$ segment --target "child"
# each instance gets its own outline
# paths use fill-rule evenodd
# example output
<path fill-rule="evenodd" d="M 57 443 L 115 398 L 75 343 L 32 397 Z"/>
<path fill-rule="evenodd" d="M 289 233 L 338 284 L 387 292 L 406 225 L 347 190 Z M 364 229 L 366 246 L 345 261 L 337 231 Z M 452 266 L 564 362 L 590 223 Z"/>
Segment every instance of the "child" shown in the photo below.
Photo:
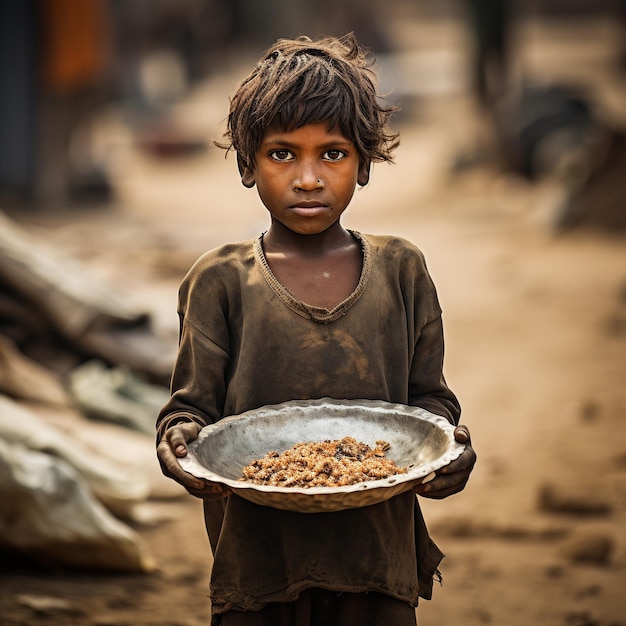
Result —
<path fill-rule="evenodd" d="M 418 595 L 428 599 L 442 554 L 428 536 L 415 493 L 407 492 L 375 506 L 329 513 L 297 513 L 259 506 L 183 471 L 178 462 L 202 427 L 229 415 L 290 400 L 329 397 L 340 399 L 373 399 L 418 406 L 458 423 L 461 408 L 444 381 L 441 309 L 421 252 L 405 240 L 395 237 L 366 235 L 342 228 L 340 220 L 358 185 L 367 185 L 371 162 L 391 161 L 397 138 L 386 125 L 393 108 L 381 105 L 365 54 L 351 34 L 341 38 L 278 40 L 239 87 L 231 102 L 225 148 L 234 148 L 243 185 L 256 188 L 270 215 L 270 228 L 254 240 L 226 245 L 202 255 L 184 279 L 179 294 L 180 338 L 179 354 L 172 378 L 172 397 L 158 417 L 158 454 L 164 472 L 203 500 L 206 525 L 214 557 L 211 584 L 213 625 L 415 625 Z M 459 459 L 441 470 L 436 478 L 414 490 L 424 496 L 441 499 L 464 488 L 476 459 L 466 426 L 459 426 L 454 435 L 468 446 Z"/>

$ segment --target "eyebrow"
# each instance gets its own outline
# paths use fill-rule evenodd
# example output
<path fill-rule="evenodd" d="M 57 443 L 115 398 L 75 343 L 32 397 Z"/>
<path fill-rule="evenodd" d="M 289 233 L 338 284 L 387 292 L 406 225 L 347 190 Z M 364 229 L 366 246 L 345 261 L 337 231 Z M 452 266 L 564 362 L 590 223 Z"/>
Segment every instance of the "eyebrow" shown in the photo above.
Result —
<path fill-rule="evenodd" d="M 276 136 L 272 136 L 263 139 L 261 145 L 270 145 L 275 144 L 289 148 L 297 148 L 300 144 L 281 137 L 281 134 Z M 349 147 L 354 145 L 352 141 L 342 136 L 340 139 L 338 136 L 337 140 L 328 140 L 316 147 L 320 148 L 340 147 L 342 146 Z"/>

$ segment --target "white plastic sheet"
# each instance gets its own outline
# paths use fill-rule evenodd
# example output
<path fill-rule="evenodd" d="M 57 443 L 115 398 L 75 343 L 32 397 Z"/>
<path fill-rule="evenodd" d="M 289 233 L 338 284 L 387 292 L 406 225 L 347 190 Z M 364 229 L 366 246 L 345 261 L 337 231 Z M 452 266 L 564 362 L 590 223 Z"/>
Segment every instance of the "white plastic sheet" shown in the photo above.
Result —
<path fill-rule="evenodd" d="M 99 453 L 95 447 L 91 447 L 46 421 L 28 409 L 4 396 L 0 395 L 0 438 L 9 444 L 18 444 L 31 450 L 45 452 L 65 461 L 77 471 L 93 493 L 107 508 L 121 516 L 125 516 L 135 504 L 148 498 L 150 488 L 146 475 L 139 472 L 130 465 L 126 467 Z"/>
<path fill-rule="evenodd" d="M 3 503 L 0 513 L 0 542 L 24 553 L 39 561 L 87 569 L 141 572 L 151 571 L 156 567 L 153 558 L 135 531 L 112 516 L 94 496 L 80 473 L 65 460 L 44 452 L 31 450 L 20 444 L 0 439 L 0 498 Z"/>

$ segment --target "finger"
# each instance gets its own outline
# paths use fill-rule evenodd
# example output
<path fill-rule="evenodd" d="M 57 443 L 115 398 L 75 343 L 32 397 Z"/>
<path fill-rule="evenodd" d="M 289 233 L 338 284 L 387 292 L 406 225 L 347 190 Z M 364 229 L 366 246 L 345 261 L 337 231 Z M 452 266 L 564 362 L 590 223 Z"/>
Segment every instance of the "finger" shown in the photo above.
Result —
<path fill-rule="evenodd" d="M 428 483 L 420 485 L 414 490 L 418 493 L 423 496 L 435 499 L 441 499 L 461 491 L 465 486 L 468 477 L 464 475 L 455 474 L 446 476 L 440 475 L 434 480 Z"/>
<path fill-rule="evenodd" d="M 459 472 L 466 472 L 472 469 L 476 462 L 476 454 L 471 445 L 467 445 L 460 456 L 456 459 L 452 461 L 447 465 L 438 470 L 438 475 L 446 474 L 450 475 Z"/>
<path fill-rule="evenodd" d="M 466 443 L 470 441 L 470 433 L 468 428 L 464 425 L 460 425 L 455 428 L 454 435 L 456 441 L 460 443 Z"/>
<path fill-rule="evenodd" d="M 178 461 L 178 459 L 172 451 L 170 445 L 164 440 L 157 446 L 157 453 L 158 457 L 166 471 L 165 473 L 189 489 L 189 488 L 198 490 L 203 488 L 205 484 L 205 480 L 197 478 L 183 470 Z"/>
<path fill-rule="evenodd" d="M 451 475 L 455 474 L 459 472 L 466 472 L 469 460 L 463 452 L 458 458 L 452 461 L 448 464 L 444 466 L 437 471 L 438 476 L 445 475 Z"/>
<path fill-rule="evenodd" d="M 219 499 L 224 498 L 231 494 L 232 490 L 223 486 L 205 482 L 203 487 L 200 489 L 188 489 L 190 494 L 203 499 Z"/>
<path fill-rule="evenodd" d="M 164 439 L 168 440 L 174 449 L 177 445 L 185 445 L 190 439 L 190 434 L 186 424 L 181 424 L 167 430 L 164 435 Z"/>
<path fill-rule="evenodd" d="M 434 479 L 426 483 L 422 483 L 424 486 L 426 491 L 437 491 L 441 489 L 453 488 L 458 485 L 467 482 L 470 473 L 466 470 L 457 471 L 448 473 L 438 473 Z"/>
<path fill-rule="evenodd" d="M 202 492 L 205 488 L 205 481 L 190 474 L 186 472 L 179 467 L 175 475 L 175 479 L 186 487 L 189 492 L 195 491 Z"/>
<path fill-rule="evenodd" d="M 165 432 L 164 438 L 167 442 L 178 458 L 186 456 L 189 442 L 197 438 L 200 427 L 194 423 L 179 424 Z"/>
<path fill-rule="evenodd" d="M 433 480 L 437 476 L 436 472 L 432 472 L 426 476 L 422 479 L 421 484 L 424 484 Z"/>

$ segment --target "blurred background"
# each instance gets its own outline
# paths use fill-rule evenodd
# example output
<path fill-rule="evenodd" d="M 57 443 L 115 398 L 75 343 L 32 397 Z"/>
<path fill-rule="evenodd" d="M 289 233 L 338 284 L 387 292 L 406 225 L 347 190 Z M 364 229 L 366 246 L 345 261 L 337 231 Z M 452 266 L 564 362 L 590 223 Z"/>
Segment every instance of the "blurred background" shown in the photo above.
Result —
<path fill-rule="evenodd" d="M 369 186 L 357 191 L 343 223 L 360 231 L 403 235 L 424 250 L 445 312 L 448 381 L 460 398 L 480 459 L 466 491 L 443 502 L 423 502 L 433 537 L 446 553 L 443 587 L 419 607 L 420 626 L 463 624 L 618 626 L 626 623 L 622 589 L 626 564 L 626 438 L 624 434 L 626 351 L 626 5 L 621 0 L 388 0 L 382 4 L 355 0 L 10 0 L 0 3 L 0 569 L 0 612 L 6 625 L 45 623 L 70 625 L 206 625 L 210 555 L 199 504 L 161 476 L 154 452 L 153 422 L 165 399 L 177 341 L 176 299 L 179 282 L 200 253 L 225 242 L 255 237 L 268 226 L 267 215 L 255 193 L 241 186 L 233 157 L 214 145 L 224 132 L 230 94 L 263 52 L 279 37 L 355 34 L 372 52 L 383 98 L 401 108 L 391 122 L 402 140 L 393 165 L 375 165 Z"/>
<path fill-rule="evenodd" d="M 119 155 L 120 138 L 99 130 L 112 115 L 144 148 L 162 152 L 201 149 L 216 130 L 216 119 L 209 116 L 209 94 L 221 116 L 229 89 L 276 38 L 323 34 L 339 35 L 351 31 L 378 56 L 382 91 L 403 107 L 399 123 L 419 121 L 420 106 L 431 100 L 458 100 L 471 95 L 473 113 L 483 117 L 485 127 L 456 165 L 461 168 L 489 157 L 530 178 L 560 168 L 579 178 L 592 168 L 589 143 L 607 143 L 602 131 L 622 122 L 626 13 L 619 0 L 530 1 L 391 1 L 382 6 L 356 0 L 341 2 L 272 2 L 200 0 L 98 0 L 33 0 L 2 3 L 1 127 L 0 182 L 5 206 L 21 202 L 43 210 L 70 202 L 105 201 L 116 198 L 113 168 Z M 182 125 L 175 117 L 175 108 L 195 97 L 203 103 L 204 113 Z M 565 145 L 575 153 L 566 164 L 562 162 Z"/>

